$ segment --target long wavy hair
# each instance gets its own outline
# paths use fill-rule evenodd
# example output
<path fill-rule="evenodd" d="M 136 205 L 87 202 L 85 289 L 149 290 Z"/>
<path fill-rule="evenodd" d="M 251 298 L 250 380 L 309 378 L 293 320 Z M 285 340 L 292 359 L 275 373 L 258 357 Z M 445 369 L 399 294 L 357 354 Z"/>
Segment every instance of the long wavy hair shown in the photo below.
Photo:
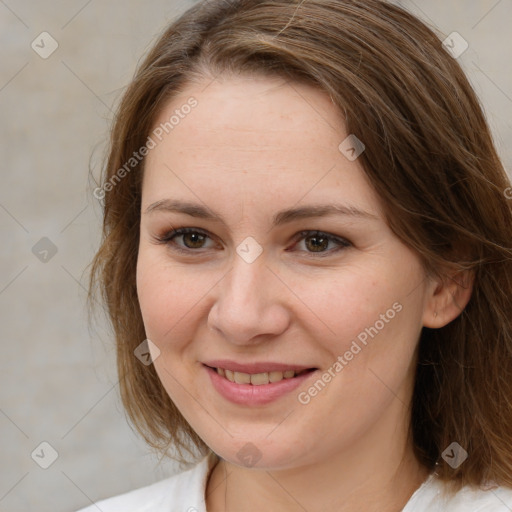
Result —
<path fill-rule="evenodd" d="M 171 445 L 180 455 L 194 447 L 207 454 L 208 449 L 167 395 L 152 365 L 142 365 L 133 352 L 146 337 L 137 296 L 136 271 L 140 223 L 141 187 L 145 158 L 125 166 L 135 152 L 145 145 L 158 115 L 170 99 L 196 79 L 227 73 L 250 73 L 312 84 L 329 94 L 350 132 L 356 135 L 367 147 L 358 160 L 385 207 L 386 219 L 394 233 L 419 256 L 427 272 L 448 279 L 441 269 L 470 270 L 475 275 L 472 297 L 461 315 L 440 329 L 423 328 L 418 347 L 418 360 L 411 409 L 410 431 L 417 459 L 455 489 L 467 484 L 478 485 L 488 480 L 512 487 L 512 215 L 509 179 L 497 154 L 483 110 L 459 63 L 442 47 L 440 35 L 400 7 L 380 0 L 208 0 L 190 8 L 167 28 L 142 61 L 119 103 L 102 172 L 103 232 L 101 245 L 91 264 L 89 302 L 93 310 L 98 288 L 115 336 L 121 397 L 131 422 L 150 445 L 166 454 Z M 443 462 L 441 453 L 455 440 L 470 454 L 466 461 L 456 469 Z"/>

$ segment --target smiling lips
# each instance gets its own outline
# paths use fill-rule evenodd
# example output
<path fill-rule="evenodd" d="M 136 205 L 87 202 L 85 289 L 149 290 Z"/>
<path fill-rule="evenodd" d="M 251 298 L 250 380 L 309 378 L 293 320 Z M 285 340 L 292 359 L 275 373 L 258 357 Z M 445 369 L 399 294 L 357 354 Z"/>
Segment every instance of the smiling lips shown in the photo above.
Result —
<path fill-rule="evenodd" d="M 214 389 L 224 398 L 238 405 L 251 406 L 262 406 L 290 393 L 311 376 L 319 368 L 314 368 L 296 365 L 289 365 L 277 363 L 262 363 L 242 364 L 224 360 L 219 360 L 203 363 Z"/>
<path fill-rule="evenodd" d="M 306 366 L 267 362 L 243 364 L 228 360 L 212 360 L 202 364 L 207 371 L 214 387 L 224 398 L 241 405 L 264 405 L 290 392 L 298 386 L 313 373 L 318 369 Z"/>
<path fill-rule="evenodd" d="M 239 384 L 251 384 L 257 386 L 271 383 L 278 382 L 284 379 L 289 379 L 308 371 L 308 369 L 299 371 L 292 370 L 280 371 L 274 371 L 251 374 L 247 373 L 234 371 L 222 368 L 215 368 L 218 374 L 231 382 Z"/>
<path fill-rule="evenodd" d="M 289 379 L 316 368 L 309 367 L 301 365 L 293 365 L 281 363 L 271 362 L 239 363 L 229 360 L 212 360 L 204 363 L 204 364 L 217 372 L 217 374 L 231 382 L 239 384 L 247 384 L 260 385 L 278 382 L 284 379 Z"/>

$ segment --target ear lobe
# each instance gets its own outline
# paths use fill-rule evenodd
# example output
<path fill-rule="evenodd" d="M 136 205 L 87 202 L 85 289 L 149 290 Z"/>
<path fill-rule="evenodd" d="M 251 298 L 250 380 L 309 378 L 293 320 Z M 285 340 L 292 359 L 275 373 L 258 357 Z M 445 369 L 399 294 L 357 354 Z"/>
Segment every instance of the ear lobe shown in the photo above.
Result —
<path fill-rule="evenodd" d="M 460 315 L 470 300 L 473 288 L 475 275 L 474 270 L 464 270 L 455 272 L 445 277 L 441 281 L 437 280 L 432 282 L 431 294 L 427 299 L 423 317 L 423 326 L 431 328 L 442 328 Z"/>

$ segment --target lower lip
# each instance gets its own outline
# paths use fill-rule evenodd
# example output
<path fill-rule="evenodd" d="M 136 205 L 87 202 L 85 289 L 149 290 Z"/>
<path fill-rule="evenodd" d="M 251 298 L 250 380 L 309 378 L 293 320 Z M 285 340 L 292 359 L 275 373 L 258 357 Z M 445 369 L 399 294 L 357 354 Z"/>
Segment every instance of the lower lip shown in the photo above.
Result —
<path fill-rule="evenodd" d="M 262 405 L 267 404 L 277 399 L 294 390 L 312 375 L 316 373 L 316 370 L 306 372 L 296 377 L 291 378 L 272 383 L 260 385 L 244 384 L 239 384 L 232 382 L 218 374 L 216 370 L 206 366 L 204 366 L 208 373 L 215 389 L 226 399 L 234 403 L 242 405 Z"/>

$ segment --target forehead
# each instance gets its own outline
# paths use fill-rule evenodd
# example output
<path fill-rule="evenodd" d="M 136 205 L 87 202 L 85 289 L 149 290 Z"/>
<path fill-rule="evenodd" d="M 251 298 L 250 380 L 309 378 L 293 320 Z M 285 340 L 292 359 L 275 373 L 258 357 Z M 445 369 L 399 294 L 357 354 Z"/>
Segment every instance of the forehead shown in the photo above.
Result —
<path fill-rule="evenodd" d="M 216 198 L 222 201 L 232 195 L 243 194 L 245 200 L 261 201 L 264 197 L 276 200 L 298 202 L 303 197 L 317 201 L 328 194 L 334 201 L 342 196 L 355 197 L 377 212 L 377 198 L 370 186 L 359 163 L 347 159 L 338 148 L 347 135 L 342 116 L 325 92 L 313 86 L 295 83 L 272 77 L 223 77 L 220 79 L 191 84 L 166 104 L 155 122 L 153 132 L 159 129 L 161 139 L 147 157 L 144 181 L 150 192 L 163 191 L 170 193 L 176 187 L 190 198 L 193 193 L 210 196 L 213 189 L 216 193 Z"/>
<path fill-rule="evenodd" d="M 191 133 L 187 128 L 200 135 L 203 140 L 210 143 L 230 141 L 231 145 L 245 147 L 268 141 L 271 148 L 283 143 L 287 146 L 293 144 L 298 145 L 306 139 L 318 145 L 331 143 L 324 140 L 326 130 L 337 139 L 344 128 L 341 116 L 337 113 L 334 105 L 324 91 L 309 85 L 293 83 L 274 77 L 231 77 L 227 76 L 188 85 L 184 91 L 170 100 L 160 113 L 155 125 L 165 124 L 179 109 L 188 110 L 185 106 L 192 96 L 198 104 L 174 126 L 172 130 L 175 140 L 184 143 Z"/>

